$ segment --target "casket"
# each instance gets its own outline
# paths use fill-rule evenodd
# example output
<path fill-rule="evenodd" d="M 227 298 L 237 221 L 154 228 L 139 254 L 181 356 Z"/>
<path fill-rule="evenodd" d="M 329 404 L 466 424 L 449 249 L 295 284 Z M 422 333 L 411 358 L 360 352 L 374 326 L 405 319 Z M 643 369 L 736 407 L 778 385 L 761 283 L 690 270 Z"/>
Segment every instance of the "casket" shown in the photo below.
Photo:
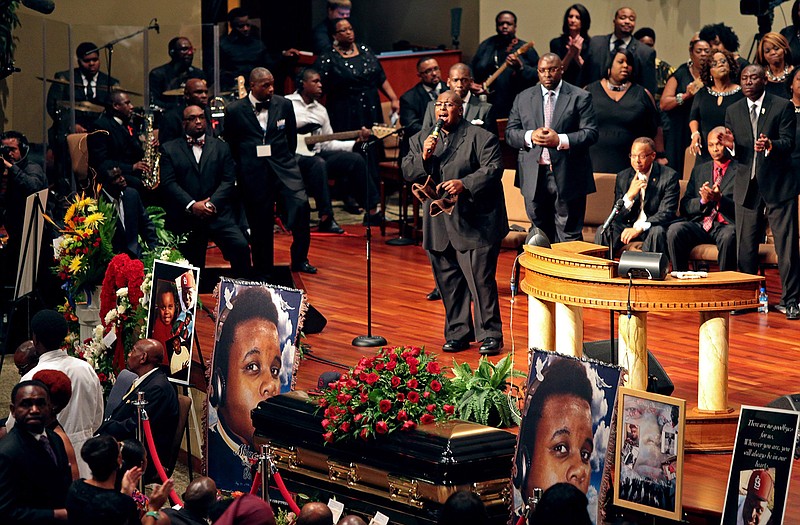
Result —
<path fill-rule="evenodd" d="M 459 490 L 470 490 L 479 495 L 487 507 L 491 523 L 504 524 L 508 520 L 510 477 L 516 437 L 510 432 L 473 423 L 454 420 L 446 422 L 419 426 L 412 432 L 398 432 L 365 442 L 361 440 L 347 443 L 325 444 L 322 438 L 321 411 L 305 392 L 297 391 L 263 400 L 251 413 L 257 447 L 265 444 L 290 492 L 305 494 L 324 503 L 332 496 L 345 505 L 345 512 L 373 516 L 377 510 L 387 515 L 393 523 L 428 525 L 436 523 L 441 508 L 450 495 Z"/>

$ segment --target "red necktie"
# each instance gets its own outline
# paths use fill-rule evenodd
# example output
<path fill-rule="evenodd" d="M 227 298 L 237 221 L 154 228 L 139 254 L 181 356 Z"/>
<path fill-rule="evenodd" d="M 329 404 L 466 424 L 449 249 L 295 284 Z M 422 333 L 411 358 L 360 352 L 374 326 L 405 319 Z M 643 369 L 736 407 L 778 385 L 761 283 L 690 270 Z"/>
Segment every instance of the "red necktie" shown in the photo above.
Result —
<path fill-rule="evenodd" d="M 703 218 L 703 228 L 706 232 L 710 231 L 712 227 L 714 222 L 718 215 L 718 211 L 719 203 L 716 203 L 714 207 L 709 215 Z M 719 186 L 721 182 L 723 175 L 722 167 L 714 165 L 714 169 L 713 186 Z"/>

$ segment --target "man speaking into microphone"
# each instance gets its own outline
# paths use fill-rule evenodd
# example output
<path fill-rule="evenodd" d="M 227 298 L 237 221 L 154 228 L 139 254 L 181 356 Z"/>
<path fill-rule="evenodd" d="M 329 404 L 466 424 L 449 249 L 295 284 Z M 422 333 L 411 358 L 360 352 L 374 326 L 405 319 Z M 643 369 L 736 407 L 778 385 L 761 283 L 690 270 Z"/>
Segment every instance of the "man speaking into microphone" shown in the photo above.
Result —
<path fill-rule="evenodd" d="M 467 349 L 472 341 L 481 341 L 480 354 L 497 355 L 503 346 L 502 327 L 495 276 L 500 244 L 508 229 L 507 218 L 501 181 L 502 165 L 497 136 L 462 119 L 463 109 L 461 96 L 451 90 L 440 94 L 435 104 L 435 115 L 439 121 L 433 129 L 424 129 L 410 138 L 410 150 L 401 163 L 406 181 L 423 183 L 429 176 L 435 188 L 435 199 L 442 199 L 453 207 L 443 206 L 445 213 L 437 213 L 439 206 L 430 206 L 431 200 L 423 204 L 423 248 L 427 251 L 437 286 L 441 293 L 446 315 L 444 352 L 457 352 Z"/>

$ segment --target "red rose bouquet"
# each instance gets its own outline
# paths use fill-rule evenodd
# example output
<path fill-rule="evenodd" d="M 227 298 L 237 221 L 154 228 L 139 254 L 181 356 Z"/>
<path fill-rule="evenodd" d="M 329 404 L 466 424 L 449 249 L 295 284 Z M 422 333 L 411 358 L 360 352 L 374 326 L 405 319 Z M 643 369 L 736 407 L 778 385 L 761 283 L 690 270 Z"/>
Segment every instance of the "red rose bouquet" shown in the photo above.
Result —
<path fill-rule="evenodd" d="M 376 356 L 362 358 L 355 367 L 319 395 L 318 403 L 324 411 L 323 428 L 323 437 L 326 442 L 342 441 L 357 438 L 366 440 L 377 435 L 384 435 L 398 430 L 410 431 L 421 425 L 451 418 L 455 410 L 449 395 L 449 380 L 444 376 L 435 356 L 418 347 L 381 348 Z"/>

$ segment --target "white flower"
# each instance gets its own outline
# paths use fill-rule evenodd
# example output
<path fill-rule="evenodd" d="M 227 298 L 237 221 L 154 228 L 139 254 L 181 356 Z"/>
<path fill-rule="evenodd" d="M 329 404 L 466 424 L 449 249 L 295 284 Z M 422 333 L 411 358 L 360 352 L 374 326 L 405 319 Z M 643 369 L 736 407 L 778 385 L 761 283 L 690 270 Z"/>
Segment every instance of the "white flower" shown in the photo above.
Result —
<path fill-rule="evenodd" d="M 117 312 L 121 315 L 125 313 L 126 309 L 126 305 L 124 303 L 117 305 Z"/>
<path fill-rule="evenodd" d="M 120 297 L 124 297 L 128 295 L 128 288 L 126 287 L 121 287 L 123 288 L 119 288 L 116 292 L 116 296 L 122 298 Z"/>
<path fill-rule="evenodd" d="M 112 309 L 107 312 L 107 313 L 104 319 L 104 323 L 106 326 L 116 321 L 117 317 L 117 311 L 116 309 Z"/>
<path fill-rule="evenodd" d="M 64 241 L 64 236 L 62 235 L 52 240 L 54 255 L 54 259 L 60 259 L 62 250 L 62 246 Z"/>

